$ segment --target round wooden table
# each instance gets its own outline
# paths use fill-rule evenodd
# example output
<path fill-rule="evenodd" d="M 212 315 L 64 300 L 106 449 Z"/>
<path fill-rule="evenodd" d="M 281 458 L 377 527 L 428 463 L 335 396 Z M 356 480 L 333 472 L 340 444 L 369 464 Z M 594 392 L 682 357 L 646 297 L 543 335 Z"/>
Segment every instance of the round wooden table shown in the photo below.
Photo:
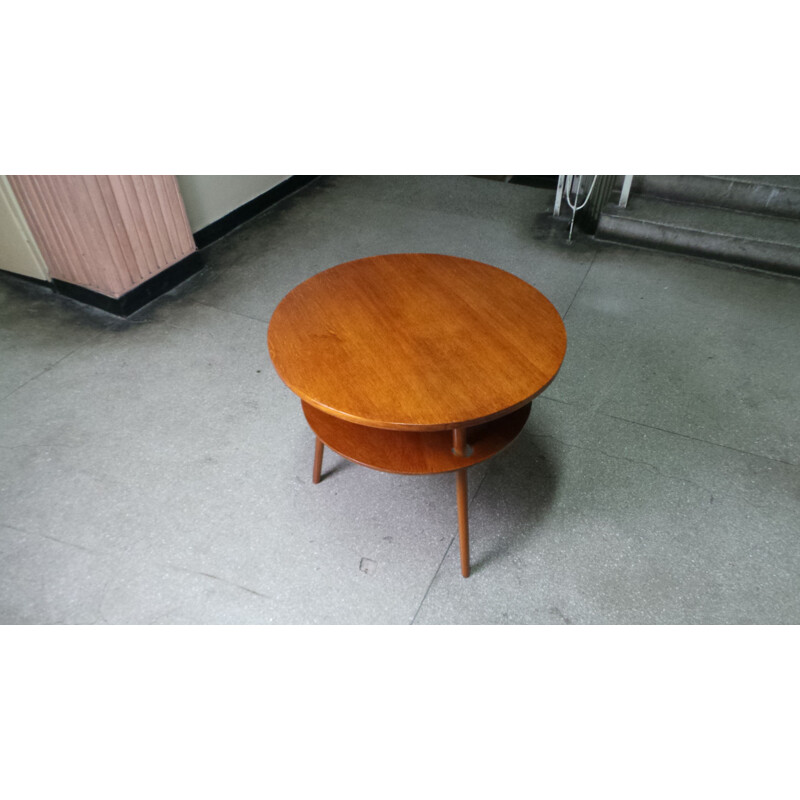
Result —
<path fill-rule="evenodd" d="M 319 483 L 324 444 L 350 461 L 383 471 L 410 475 L 455 471 L 462 575 L 469 576 L 469 540 L 467 506 L 467 468 L 496 454 L 516 437 L 527 420 L 532 399 L 547 387 L 559 370 L 566 350 L 566 334 L 560 315 L 546 297 L 525 281 L 491 265 L 446 255 L 409 253 L 362 258 L 327 269 L 297 286 L 278 304 L 268 327 L 268 349 L 278 375 L 301 400 L 306 419 L 317 437 L 312 480 Z"/>

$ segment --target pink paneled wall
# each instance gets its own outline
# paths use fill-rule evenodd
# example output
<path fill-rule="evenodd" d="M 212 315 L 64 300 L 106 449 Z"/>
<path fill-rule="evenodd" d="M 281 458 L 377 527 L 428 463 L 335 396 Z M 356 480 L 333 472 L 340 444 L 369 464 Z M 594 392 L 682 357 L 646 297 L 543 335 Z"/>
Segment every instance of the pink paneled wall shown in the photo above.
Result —
<path fill-rule="evenodd" d="M 196 250 L 175 176 L 7 176 L 53 278 L 82 286 L 112 297 L 117 298 Z"/>

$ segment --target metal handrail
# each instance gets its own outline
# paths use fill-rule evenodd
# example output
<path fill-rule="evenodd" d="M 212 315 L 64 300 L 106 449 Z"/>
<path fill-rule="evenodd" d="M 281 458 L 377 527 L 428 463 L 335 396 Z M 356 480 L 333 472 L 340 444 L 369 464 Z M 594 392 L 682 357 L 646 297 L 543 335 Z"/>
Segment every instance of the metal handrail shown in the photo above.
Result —
<path fill-rule="evenodd" d="M 562 203 L 564 199 L 572 212 L 568 238 L 571 242 L 577 212 L 581 212 L 580 221 L 582 226 L 589 234 L 594 234 L 598 226 L 600 217 L 619 176 L 609 175 L 594 175 L 585 197 L 581 200 L 581 192 L 584 178 L 589 176 L 559 175 L 554 208 L 554 216 L 560 216 Z M 633 176 L 623 176 L 623 186 L 619 205 L 627 205 Z M 574 192 L 574 202 L 570 197 Z"/>
<path fill-rule="evenodd" d="M 575 178 L 580 182 L 583 176 L 567 175 L 559 175 L 558 180 L 554 208 L 554 216 L 559 216 L 561 212 L 561 205 L 563 197 L 575 188 Z M 633 175 L 624 175 L 619 202 L 619 206 L 625 208 L 627 205 L 632 185 Z"/>
<path fill-rule="evenodd" d="M 632 175 L 625 175 L 623 178 L 623 183 L 620 196 L 619 206 L 625 208 L 627 204 L 631 188 L 633 177 Z"/>

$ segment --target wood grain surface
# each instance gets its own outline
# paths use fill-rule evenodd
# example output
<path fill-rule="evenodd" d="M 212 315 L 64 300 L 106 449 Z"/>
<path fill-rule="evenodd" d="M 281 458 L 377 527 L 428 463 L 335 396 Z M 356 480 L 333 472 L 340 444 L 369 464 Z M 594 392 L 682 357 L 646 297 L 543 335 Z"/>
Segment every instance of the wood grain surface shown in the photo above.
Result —
<path fill-rule="evenodd" d="M 425 432 L 379 429 L 345 421 L 303 403 L 303 410 L 310 427 L 327 447 L 351 461 L 381 471 L 400 474 L 429 474 L 461 470 L 494 456 L 514 440 L 527 422 L 531 406 L 530 402 L 513 413 L 466 430 L 467 456 L 454 452 L 452 432 L 445 430 Z M 315 454 L 314 472 L 315 484 L 319 479 L 318 465 L 321 461 L 321 452 L 318 445 Z"/>
<path fill-rule="evenodd" d="M 566 332 L 558 312 L 540 292 L 526 282 L 496 267 L 467 259 L 438 254 L 391 254 L 356 260 L 325 270 L 296 287 L 282 300 L 271 317 L 268 333 L 269 352 L 276 370 L 287 386 L 308 404 L 341 419 L 376 428 L 416 431 L 442 430 L 485 422 L 522 407 L 545 388 L 557 374 L 566 350 Z"/>

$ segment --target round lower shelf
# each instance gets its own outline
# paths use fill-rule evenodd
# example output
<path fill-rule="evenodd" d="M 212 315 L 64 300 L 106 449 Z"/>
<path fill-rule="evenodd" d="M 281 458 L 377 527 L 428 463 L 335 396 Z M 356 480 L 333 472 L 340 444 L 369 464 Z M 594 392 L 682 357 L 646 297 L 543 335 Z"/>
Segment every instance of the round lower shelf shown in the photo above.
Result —
<path fill-rule="evenodd" d="M 530 412 L 531 403 L 503 417 L 468 429 L 466 436 L 470 451 L 468 455 L 460 456 L 452 453 L 453 439 L 452 430 L 423 432 L 390 430 L 363 426 L 334 417 L 302 401 L 303 411 L 311 428 L 327 447 L 351 461 L 381 471 L 402 474 L 428 474 L 453 471 L 474 465 L 493 456 L 513 441 L 523 428 Z"/>

